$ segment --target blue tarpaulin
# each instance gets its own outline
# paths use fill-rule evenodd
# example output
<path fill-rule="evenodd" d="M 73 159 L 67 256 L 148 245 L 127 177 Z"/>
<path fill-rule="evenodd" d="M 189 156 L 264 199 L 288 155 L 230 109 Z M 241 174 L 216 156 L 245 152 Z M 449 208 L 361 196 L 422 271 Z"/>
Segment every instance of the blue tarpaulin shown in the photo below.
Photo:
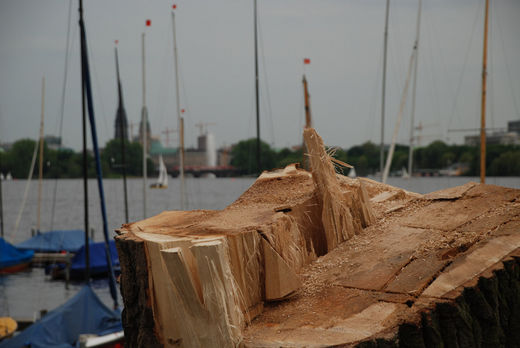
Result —
<path fill-rule="evenodd" d="M 75 253 L 84 245 L 85 239 L 85 233 L 81 230 L 56 230 L 36 234 L 38 235 L 16 245 L 17 248 L 28 250 L 33 250 L 36 252 L 58 252 L 65 251 Z"/>
<path fill-rule="evenodd" d="M 50 312 L 37 322 L 30 326 L 19 334 L 10 339 L 0 342 L 0 348 L 18 348 L 28 346 L 32 348 L 54 347 L 57 348 L 70 348 L 75 346 L 80 334 L 91 334 L 102 335 L 122 331 L 121 316 L 119 311 L 113 311 L 104 305 L 91 288 L 86 284 L 74 297 L 61 306 Z"/>
<path fill-rule="evenodd" d="M 90 272 L 92 276 L 98 275 L 104 273 L 108 273 L 108 268 L 104 242 L 98 242 L 96 243 L 89 243 Z M 77 253 L 72 260 L 70 269 L 72 278 L 83 275 L 85 270 L 85 249 L 83 246 Z M 119 261 L 115 241 L 109 241 L 112 264 L 115 269 L 119 269 Z"/>
<path fill-rule="evenodd" d="M 28 262 L 31 260 L 34 254 L 34 251 L 28 250 L 20 250 L 4 240 L 3 238 L 0 238 L 0 272 L 4 267 L 9 267 Z"/>

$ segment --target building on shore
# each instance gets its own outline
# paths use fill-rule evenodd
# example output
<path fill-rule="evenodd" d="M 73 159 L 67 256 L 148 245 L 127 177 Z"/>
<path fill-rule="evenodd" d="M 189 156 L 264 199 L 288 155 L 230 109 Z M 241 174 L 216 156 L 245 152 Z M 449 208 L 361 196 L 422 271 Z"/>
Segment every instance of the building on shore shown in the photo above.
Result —
<path fill-rule="evenodd" d="M 520 145 L 520 121 L 509 121 L 508 124 L 507 130 L 497 131 L 486 134 L 486 143 L 491 145 L 495 144 L 506 145 Z M 465 136 L 464 143 L 465 145 L 474 146 L 478 146 L 480 143 L 480 134 L 476 135 Z"/>
<path fill-rule="evenodd" d="M 196 176 L 198 172 L 203 172 L 201 173 L 231 170 L 229 165 L 230 159 L 230 149 L 225 148 L 217 150 L 214 134 L 209 133 L 205 133 L 198 136 L 196 148 L 186 148 L 184 154 L 185 158 L 184 165 L 186 172 L 191 173 Z M 180 163 L 179 148 L 175 147 L 164 147 L 158 138 L 151 138 L 149 154 L 153 161 L 156 168 L 159 166 L 159 155 L 162 155 L 166 167 L 169 173 L 175 176 L 178 174 Z"/>

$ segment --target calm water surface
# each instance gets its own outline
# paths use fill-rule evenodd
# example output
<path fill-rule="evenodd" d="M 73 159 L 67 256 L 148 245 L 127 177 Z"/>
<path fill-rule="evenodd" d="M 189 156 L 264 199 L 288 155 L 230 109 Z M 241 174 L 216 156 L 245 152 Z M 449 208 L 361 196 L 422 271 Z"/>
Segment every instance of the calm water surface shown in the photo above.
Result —
<path fill-rule="evenodd" d="M 67 291 L 62 281 L 51 281 L 44 273 L 42 269 L 35 268 L 26 272 L 7 276 L 0 276 L 0 316 L 11 316 L 15 318 L 31 318 L 42 309 L 50 310 L 58 306 L 71 297 L 80 289 L 81 284 L 71 284 Z M 61 229 L 83 229 L 83 192 L 82 179 L 65 180 L 43 180 L 40 230 Z M 15 232 L 15 223 L 22 200 L 26 184 L 25 180 L 3 181 L 3 197 L 5 238 L 14 244 L 31 237 L 31 229 L 36 227 L 37 217 L 38 183 L 34 181 L 30 187 L 26 204 L 18 230 Z M 253 178 L 215 178 L 197 179 L 187 178 L 188 209 L 222 209 L 231 203 L 254 182 Z M 478 182 L 479 178 L 463 177 L 437 177 L 404 179 L 390 176 L 388 183 L 414 192 L 425 193 L 474 181 Z M 111 236 L 115 235 L 113 231 L 124 223 L 123 180 L 115 179 L 108 179 L 104 181 L 109 230 Z M 147 217 L 155 215 L 163 211 L 180 209 L 179 196 L 179 179 L 170 179 L 169 187 L 165 189 L 147 189 Z M 129 221 L 135 221 L 143 219 L 143 187 L 141 179 L 129 179 L 128 183 Z M 89 180 L 89 207 L 90 225 L 95 229 L 95 241 L 102 241 L 102 225 L 96 180 Z M 487 178 L 487 183 L 502 186 L 520 188 L 520 177 Z M 107 305 L 112 305 L 106 281 L 101 280 L 94 283 L 94 289 Z M 53 215 L 53 194 L 56 189 L 56 203 Z"/>

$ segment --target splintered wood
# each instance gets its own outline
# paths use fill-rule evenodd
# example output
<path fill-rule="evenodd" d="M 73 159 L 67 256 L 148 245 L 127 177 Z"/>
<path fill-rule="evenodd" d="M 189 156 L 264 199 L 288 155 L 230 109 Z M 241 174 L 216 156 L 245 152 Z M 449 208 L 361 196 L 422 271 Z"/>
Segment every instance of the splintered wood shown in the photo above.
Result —
<path fill-rule="evenodd" d="M 162 345 L 180 345 L 186 347 L 217 346 L 235 346 L 241 342 L 243 328 L 262 312 L 267 302 L 285 300 L 296 294 L 301 285 L 299 271 L 320 256 L 325 254 L 373 222 L 374 217 L 361 181 L 349 179 L 340 183 L 319 136 L 313 131 L 306 131 L 306 140 L 313 174 L 290 165 L 283 170 L 264 173 L 237 201 L 222 211 L 165 212 L 155 217 L 123 226 L 118 244 L 137 239 L 144 241 L 148 271 L 147 283 L 157 338 Z M 126 269 L 123 265 L 123 295 L 128 284 L 124 282 Z"/>
<path fill-rule="evenodd" d="M 347 201 L 340 187 L 330 156 L 326 153 L 323 142 L 314 129 L 307 127 L 304 131 L 304 139 L 308 150 L 308 154 L 312 171 L 312 177 L 315 184 L 319 202 L 321 206 L 322 214 L 322 221 L 327 242 L 328 251 L 332 250 L 340 243 L 349 239 L 361 231 L 363 225 L 367 226 L 372 222 L 373 216 L 370 210 L 366 208 L 366 204 L 362 204 L 363 207 L 351 200 Z M 354 220 L 351 211 L 354 207 L 361 212 Z M 364 197 L 360 191 L 361 197 Z"/>
<path fill-rule="evenodd" d="M 291 165 L 282 170 L 264 173 L 232 204 L 222 211 L 169 211 L 145 220 L 125 225 L 120 229 L 117 241 L 122 271 L 121 286 L 125 306 L 123 321 L 127 346 L 204 347 L 255 347 L 353 345 L 367 340 L 394 339 L 402 322 L 418 323 L 419 312 L 429 309 L 437 302 L 455 298 L 460 288 L 516 251 L 520 245 L 520 191 L 476 184 L 427 195 L 420 195 L 365 179 L 351 179 L 337 174 L 320 137 L 313 129 L 306 129 L 304 134 L 311 171 L 305 171 Z"/>

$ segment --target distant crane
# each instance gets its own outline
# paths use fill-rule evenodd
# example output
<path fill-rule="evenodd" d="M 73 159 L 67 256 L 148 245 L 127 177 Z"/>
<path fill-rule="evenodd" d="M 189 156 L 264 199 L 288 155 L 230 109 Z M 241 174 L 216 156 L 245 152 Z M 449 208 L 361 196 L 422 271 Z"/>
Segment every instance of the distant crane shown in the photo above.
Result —
<path fill-rule="evenodd" d="M 195 127 L 198 127 L 200 132 L 200 135 L 203 135 L 207 133 L 207 127 L 211 125 L 216 125 L 216 123 L 212 122 L 200 122 L 196 124 L 195 123 Z"/>
<path fill-rule="evenodd" d="M 173 133 L 177 133 L 177 130 L 175 129 L 166 128 L 165 130 L 161 131 L 161 133 L 166 135 L 166 147 L 170 146 L 169 145 L 169 134 Z"/>

